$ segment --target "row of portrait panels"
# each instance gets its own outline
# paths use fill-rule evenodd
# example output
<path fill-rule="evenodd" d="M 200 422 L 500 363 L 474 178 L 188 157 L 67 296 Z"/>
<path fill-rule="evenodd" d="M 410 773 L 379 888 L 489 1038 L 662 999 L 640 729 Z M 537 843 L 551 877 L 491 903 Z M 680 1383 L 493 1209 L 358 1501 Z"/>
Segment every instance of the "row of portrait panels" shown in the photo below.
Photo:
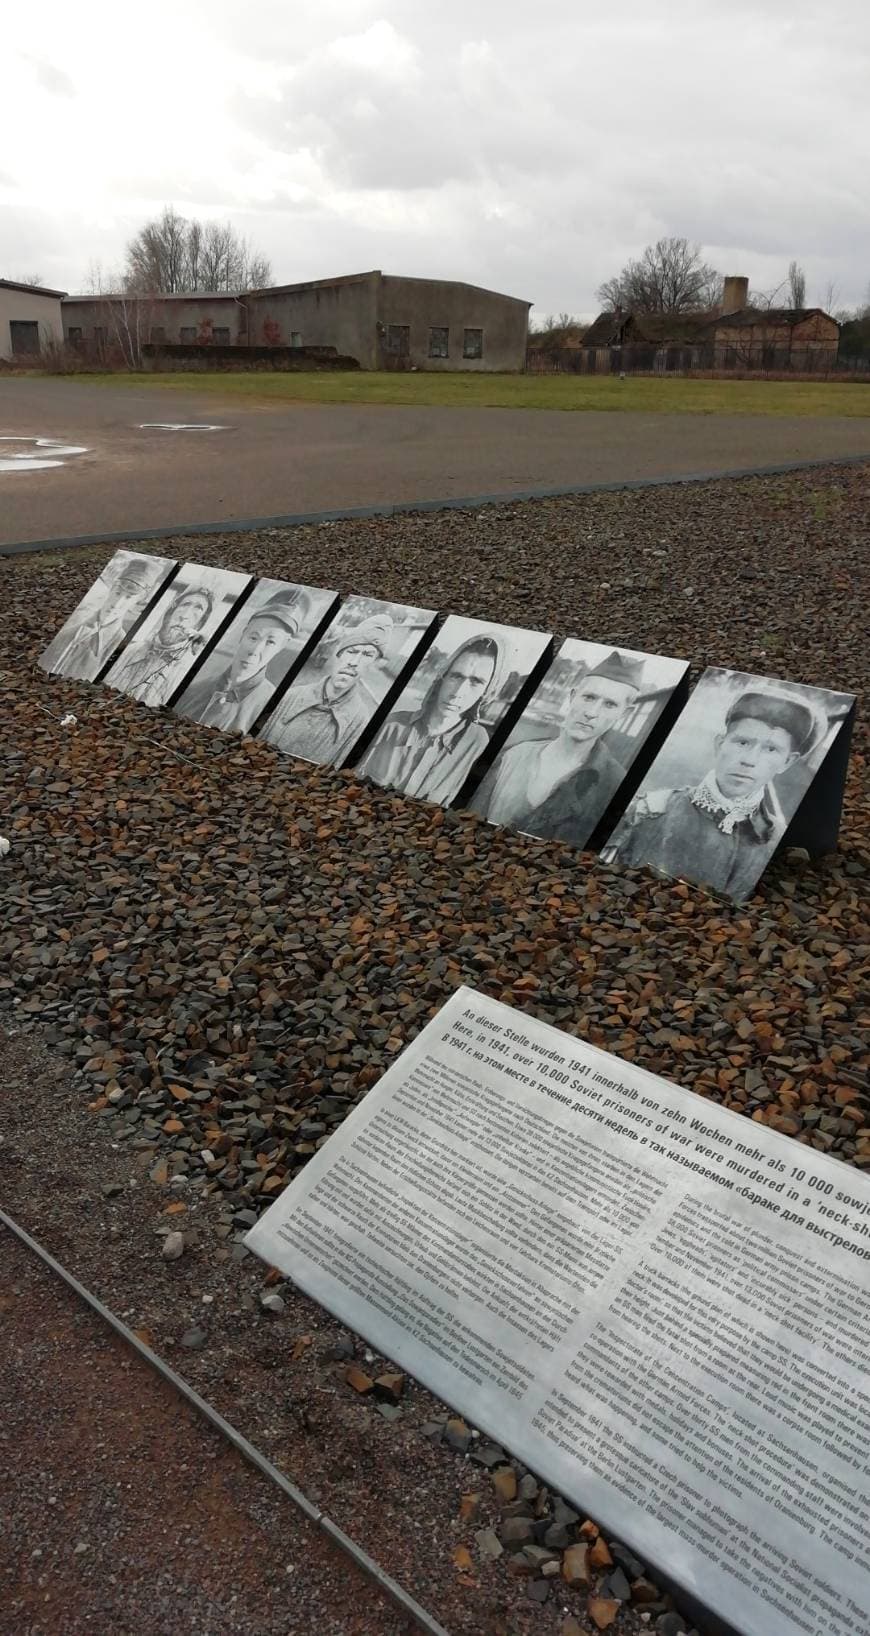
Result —
<path fill-rule="evenodd" d="M 39 660 L 48 672 L 84 680 L 101 680 L 152 707 L 171 706 L 179 715 L 226 732 L 257 733 L 284 753 L 319 765 L 354 766 L 362 776 L 405 797 L 467 806 L 491 823 L 579 847 L 600 847 L 605 861 L 648 866 L 663 875 L 697 881 L 737 901 L 749 895 L 777 846 L 805 812 L 799 843 L 819 852 L 835 844 L 855 701 L 852 695 L 724 670 L 706 670 L 690 697 L 688 661 L 576 639 L 566 640 L 554 657 L 551 634 L 450 614 L 439 627 L 437 611 L 354 595 L 342 601 L 333 591 L 121 550 L 117 552 Z"/>

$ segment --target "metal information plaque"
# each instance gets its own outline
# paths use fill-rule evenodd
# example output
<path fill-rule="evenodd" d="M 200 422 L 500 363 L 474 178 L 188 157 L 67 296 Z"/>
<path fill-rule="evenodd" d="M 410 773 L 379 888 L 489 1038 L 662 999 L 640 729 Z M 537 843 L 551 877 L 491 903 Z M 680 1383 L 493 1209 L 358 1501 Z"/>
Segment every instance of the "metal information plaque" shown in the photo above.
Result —
<path fill-rule="evenodd" d="M 853 1636 L 870 1631 L 870 1396 L 870 1185 L 859 1172 L 486 997 L 461 987 L 247 1236 L 248 1245 L 635 1550 L 749 1636 Z"/>

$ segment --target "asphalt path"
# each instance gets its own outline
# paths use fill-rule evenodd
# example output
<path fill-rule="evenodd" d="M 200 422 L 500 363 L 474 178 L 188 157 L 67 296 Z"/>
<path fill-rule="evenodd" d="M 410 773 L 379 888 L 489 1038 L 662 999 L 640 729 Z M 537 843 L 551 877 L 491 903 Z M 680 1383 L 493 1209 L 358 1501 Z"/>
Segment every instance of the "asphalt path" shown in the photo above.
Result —
<path fill-rule="evenodd" d="M 578 485 L 695 476 L 781 464 L 870 454 L 870 418 L 741 416 L 377 406 L 257 405 L 183 389 L 95 384 L 68 378 L 0 378 L 0 544 L 335 510 L 574 487 Z M 12 440 L 52 439 L 58 447 Z M 197 422 L 222 429 L 198 430 Z"/>

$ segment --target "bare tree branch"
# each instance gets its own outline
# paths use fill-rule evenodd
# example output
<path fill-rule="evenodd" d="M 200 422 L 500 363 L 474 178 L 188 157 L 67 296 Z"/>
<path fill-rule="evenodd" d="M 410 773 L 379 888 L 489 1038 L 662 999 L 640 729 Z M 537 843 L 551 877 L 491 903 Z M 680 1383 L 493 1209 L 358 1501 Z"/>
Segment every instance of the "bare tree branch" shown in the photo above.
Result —
<path fill-rule="evenodd" d="M 722 280 L 716 270 L 702 261 L 700 246 L 682 238 L 661 238 L 655 245 L 647 246 L 640 258 L 629 261 L 620 274 L 601 285 L 597 293 L 599 301 L 609 310 L 622 309 L 630 312 L 675 314 L 709 310 L 721 301 Z"/>
<path fill-rule="evenodd" d="M 210 291 L 240 293 L 250 288 L 267 286 L 272 276 L 268 259 L 252 250 L 248 242 L 230 223 L 204 222 L 183 217 L 171 206 L 165 206 L 160 217 L 146 223 L 127 245 L 124 283 L 127 289 L 141 293 L 183 294 Z"/>

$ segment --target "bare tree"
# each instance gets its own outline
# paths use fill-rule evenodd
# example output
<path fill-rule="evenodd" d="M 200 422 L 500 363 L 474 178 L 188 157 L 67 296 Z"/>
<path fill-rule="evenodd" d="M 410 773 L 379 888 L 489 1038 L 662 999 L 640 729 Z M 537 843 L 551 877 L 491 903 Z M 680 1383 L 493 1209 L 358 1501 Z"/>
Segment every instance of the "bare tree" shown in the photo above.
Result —
<path fill-rule="evenodd" d="M 42 276 L 36 273 L 24 274 L 17 278 L 12 281 L 37 288 L 41 287 L 44 283 Z"/>
<path fill-rule="evenodd" d="M 750 290 L 747 303 L 748 308 L 761 312 L 768 313 L 778 306 L 782 306 L 786 288 L 786 281 L 768 290 Z"/>
<path fill-rule="evenodd" d="M 826 287 L 820 304 L 825 313 L 833 315 L 837 302 L 839 294 L 838 285 L 833 281 L 829 281 Z"/>
<path fill-rule="evenodd" d="M 794 309 L 804 309 L 806 304 L 806 275 L 796 260 L 792 260 L 789 265 L 788 274 L 789 296 L 790 306 Z"/>
<path fill-rule="evenodd" d="M 181 294 L 209 291 L 235 293 L 268 284 L 271 278 L 271 266 L 265 257 L 253 251 L 249 243 L 230 223 L 204 222 L 183 217 L 171 206 L 165 206 L 160 216 L 145 224 L 128 244 L 124 283 L 128 289 L 141 292 Z"/>
<path fill-rule="evenodd" d="M 721 301 L 722 279 L 716 270 L 701 260 L 701 247 L 683 238 L 662 238 L 654 245 L 647 246 L 640 258 L 630 260 L 618 275 L 602 284 L 597 292 L 598 299 L 607 310 L 620 309 L 631 312 L 676 314 L 709 310 Z"/>

